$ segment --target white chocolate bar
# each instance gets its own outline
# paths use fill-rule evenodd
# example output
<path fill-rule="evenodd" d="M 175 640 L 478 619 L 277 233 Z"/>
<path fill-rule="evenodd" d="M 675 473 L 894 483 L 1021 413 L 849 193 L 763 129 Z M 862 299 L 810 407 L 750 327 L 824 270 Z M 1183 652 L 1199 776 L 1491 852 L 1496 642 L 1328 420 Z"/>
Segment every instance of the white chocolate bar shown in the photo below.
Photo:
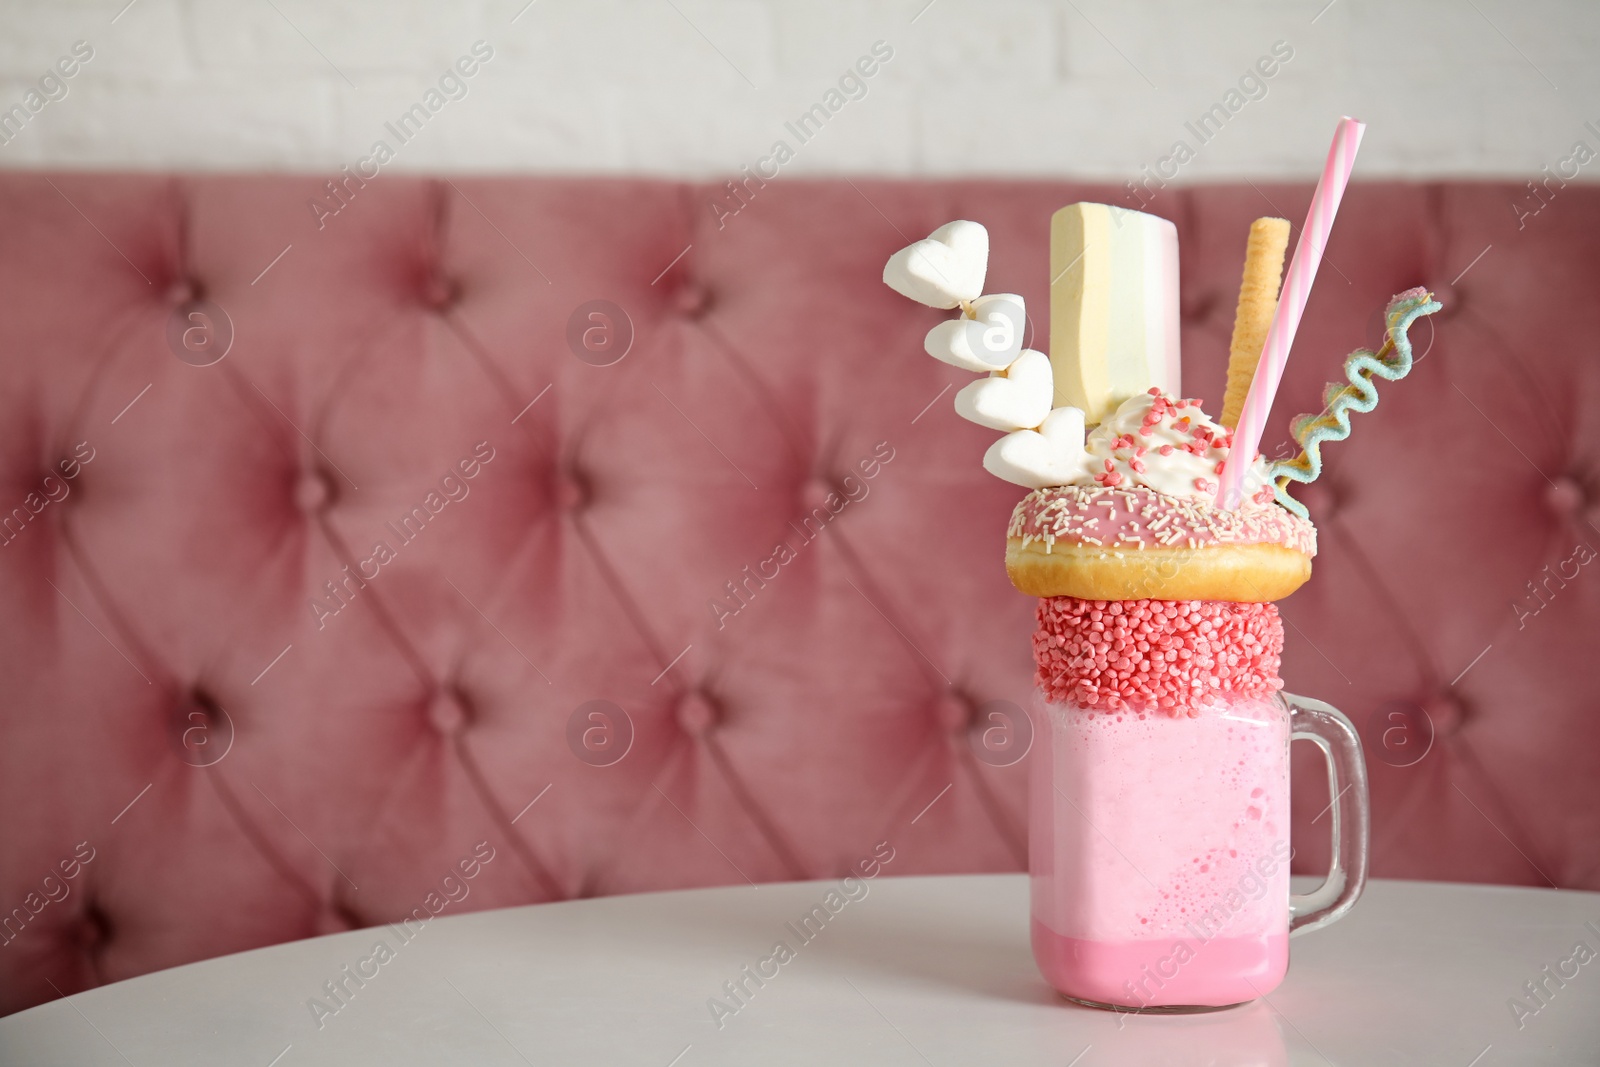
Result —
<path fill-rule="evenodd" d="M 1170 221 L 1136 211 L 1100 204 L 1078 203 L 1057 211 L 1051 220 L 1051 322 L 1050 355 L 1054 373 L 1054 404 L 1081 408 L 1089 425 L 1098 424 L 1124 401 L 1155 386 L 1173 396 L 1181 395 L 1179 341 L 1179 272 L 1176 228 Z"/>

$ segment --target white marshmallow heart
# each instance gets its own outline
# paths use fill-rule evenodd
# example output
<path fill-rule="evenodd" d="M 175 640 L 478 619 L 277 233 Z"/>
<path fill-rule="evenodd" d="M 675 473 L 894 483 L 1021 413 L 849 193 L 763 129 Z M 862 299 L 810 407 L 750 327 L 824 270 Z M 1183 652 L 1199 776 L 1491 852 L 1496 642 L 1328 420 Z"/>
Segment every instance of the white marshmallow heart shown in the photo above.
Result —
<path fill-rule="evenodd" d="M 1037 428 L 1051 412 L 1053 397 L 1052 367 L 1048 356 L 1036 350 L 1023 350 L 1016 360 L 1005 370 L 971 383 L 958 392 L 954 402 L 957 413 L 968 420 L 993 429 L 1009 431 Z"/>
<path fill-rule="evenodd" d="M 1084 472 L 1084 445 L 1085 433 L 1084 414 L 1079 408 L 1059 407 L 1049 413 L 1037 430 L 1019 430 L 997 440 L 986 452 L 983 461 L 984 469 L 1005 481 L 1032 489 L 1069 484 Z"/>
<path fill-rule="evenodd" d="M 925 351 L 936 358 L 966 370 L 986 372 L 1009 366 L 1021 349 L 1026 323 L 1025 304 L 1020 296 L 1013 294 L 990 294 L 971 301 L 975 318 L 960 317 L 938 324 L 925 337 Z"/>
<path fill-rule="evenodd" d="M 883 279 L 892 289 L 920 303 L 943 309 L 954 308 L 962 302 L 975 300 L 981 294 L 986 273 L 989 248 L 988 233 L 980 223 L 956 220 L 937 229 L 927 238 L 902 249 L 891 257 L 884 268 Z"/>

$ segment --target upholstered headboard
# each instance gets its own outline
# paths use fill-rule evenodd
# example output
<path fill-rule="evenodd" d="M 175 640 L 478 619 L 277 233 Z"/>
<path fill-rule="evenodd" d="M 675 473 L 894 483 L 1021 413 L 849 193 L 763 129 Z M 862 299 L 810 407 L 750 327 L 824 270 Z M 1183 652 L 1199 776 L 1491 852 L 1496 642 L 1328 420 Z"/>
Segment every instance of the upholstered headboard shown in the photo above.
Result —
<path fill-rule="evenodd" d="M 954 416 L 950 388 L 967 376 L 921 354 L 921 337 L 939 316 L 889 293 L 878 276 L 889 253 L 953 217 L 983 221 L 994 242 L 989 290 L 1023 293 L 1037 317 L 1046 309 L 1048 215 L 1080 198 L 1123 202 L 1118 188 L 1051 182 L 776 181 L 743 189 L 644 180 L 379 178 L 329 189 L 324 178 L 10 174 L 0 175 L 0 473 L 4 623 L 0 651 L 0 1006 L 13 1010 L 65 992 L 190 960 L 400 916 L 682 886 L 832 876 L 892 845 L 887 875 L 1022 868 L 1024 768 L 977 745 L 990 701 L 1027 702 L 1033 604 L 1011 589 L 1000 566 L 1006 518 L 1020 491 L 985 475 L 978 461 L 992 434 Z M 1268 451 L 1355 346 L 1377 342 L 1386 298 L 1417 283 L 1435 288 L 1446 308 L 1415 333 L 1421 362 L 1328 457 L 1331 473 L 1304 494 L 1322 531 L 1314 580 L 1285 604 L 1289 688 L 1335 702 L 1360 723 L 1371 749 L 1375 875 L 1600 888 L 1599 718 L 1591 680 L 1600 626 L 1600 368 L 1591 351 L 1600 330 L 1600 192 L 1572 185 L 1519 220 L 1526 191 L 1508 184 L 1364 184 L 1349 193 L 1287 375 Z M 1185 391 L 1217 403 L 1247 223 L 1263 213 L 1303 218 L 1309 186 L 1245 184 L 1162 192 L 1146 208 L 1175 219 L 1182 237 Z M 1296 828 L 1300 870 L 1324 862 L 1326 792 L 1306 763 Z"/>

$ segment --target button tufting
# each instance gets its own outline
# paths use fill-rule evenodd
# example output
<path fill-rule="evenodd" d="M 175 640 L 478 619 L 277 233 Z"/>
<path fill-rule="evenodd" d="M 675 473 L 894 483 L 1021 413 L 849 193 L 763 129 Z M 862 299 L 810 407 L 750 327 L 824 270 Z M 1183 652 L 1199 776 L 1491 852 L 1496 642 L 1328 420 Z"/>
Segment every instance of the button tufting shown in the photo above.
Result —
<path fill-rule="evenodd" d="M 215 698 L 203 689 L 196 687 L 188 692 L 173 711 L 171 736 L 178 754 L 183 761 L 194 767 L 210 767 L 221 761 L 231 749 L 235 731 L 232 719 Z"/>
<path fill-rule="evenodd" d="M 799 493 L 800 503 L 804 512 L 809 513 L 816 509 L 828 510 L 827 501 L 830 496 L 842 497 L 836 485 L 823 476 L 813 476 L 802 483 Z"/>
<path fill-rule="evenodd" d="M 1460 699 L 1449 693 L 1441 693 L 1429 700 L 1424 709 L 1432 725 L 1435 736 L 1449 736 L 1457 732 L 1463 725 L 1467 717 L 1466 708 Z"/>
<path fill-rule="evenodd" d="M 1437 285 L 1431 285 L 1426 288 L 1442 306 L 1441 310 L 1430 317 L 1437 319 L 1447 319 L 1452 317 L 1459 311 L 1460 291 L 1452 284 L 1445 281 Z"/>
<path fill-rule="evenodd" d="M 711 306 L 711 294 L 705 287 L 695 282 L 686 282 L 676 290 L 674 297 L 675 306 L 686 317 L 697 318 L 703 316 Z"/>
<path fill-rule="evenodd" d="M 168 286 L 164 295 L 167 302 L 174 306 L 180 307 L 202 299 L 203 287 L 195 280 L 189 277 L 180 277 L 173 280 Z"/>
<path fill-rule="evenodd" d="M 1303 504 L 1311 515 L 1313 522 L 1323 522 L 1334 517 L 1340 507 L 1340 497 L 1334 489 L 1323 480 L 1306 484 L 1290 483 L 1290 493 Z"/>
<path fill-rule="evenodd" d="M 708 732 L 717 725 L 719 718 L 717 710 L 707 697 L 697 691 L 692 691 L 682 696 L 677 709 L 677 720 L 682 729 L 691 735 L 700 736 Z"/>
<path fill-rule="evenodd" d="M 93 955 L 101 951 L 112 937 L 113 928 L 109 917 L 96 902 L 92 901 L 85 906 L 82 915 L 73 932 L 73 939 L 80 951 L 88 955 Z"/>
<path fill-rule="evenodd" d="M 428 720 L 440 733 L 448 736 L 460 732 L 468 722 L 469 713 L 461 694 L 453 689 L 443 689 L 434 696 L 428 708 Z"/>
<path fill-rule="evenodd" d="M 303 472 L 295 482 L 293 493 L 296 506 L 303 512 L 309 514 L 324 510 L 332 500 L 334 492 L 332 482 L 323 472 L 314 469 Z"/>
<path fill-rule="evenodd" d="M 1427 706 L 1410 699 L 1398 699 L 1387 701 L 1373 708 L 1366 720 L 1362 731 L 1364 746 L 1369 757 L 1395 768 L 1412 767 L 1427 757 L 1433 746 L 1436 736 L 1445 731 L 1442 723 L 1458 724 L 1460 719 L 1459 708 L 1444 707 L 1440 698 L 1434 698 Z"/>
<path fill-rule="evenodd" d="M 318 910 L 315 922 L 317 936 L 340 933 L 366 925 L 361 923 L 343 907 L 337 903 L 330 903 L 325 907 Z"/>
<path fill-rule="evenodd" d="M 1571 475 L 1559 475 L 1545 489 L 1545 501 L 1553 513 L 1563 519 L 1571 518 L 1583 510 L 1586 503 L 1586 495 L 1581 485 Z"/>
<path fill-rule="evenodd" d="M 457 303 L 460 298 L 460 287 L 457 281 L 435 273 L 427 279 L 423 285 L 421 297 L 424 304 L 435 311 L 442 312 Z"/>
<path fill-rule="evenodd" d="M 1190 294 L 1185 293 L 1181 300 L 1180 314 L 1183 321 L 1188 322 L 1202 321 L 1209 318 L 1222 306 L 1222 302 L 1215 291 L 1197 291 Z"/>
<path fill-rule="evenodd" d="M 574 471 L 570 471 L 558 478 L 555 495 L 557 506 L 560 510 L 570 512 L 582 509 L 588 503 L 589 491 L 587 481 L 582 475 Z"/>
<path fill-rule="evenodd" d="M 974 707 L 971 702 L 958 691 L 948 690 L 938 697 L 935 706 L 936 717 L 942 729 L 954 737 L 962 737 L 972 724 Z"/>
<path fill-rule="evenodd" d="M 82 488 L 87 479 L 72 480 L 82 473 L 83 465 L 75 459 L 67 458 L 60 461 L 57 468 L 44 467 L 35 477 L 32 484 L 38 487 L 51 501 L 64 507 L 76 508 L 81 502 Z M 64 496 L 55 495 L 65 492 Z M 71 471 L 70 477 L 65 473 Z"/>

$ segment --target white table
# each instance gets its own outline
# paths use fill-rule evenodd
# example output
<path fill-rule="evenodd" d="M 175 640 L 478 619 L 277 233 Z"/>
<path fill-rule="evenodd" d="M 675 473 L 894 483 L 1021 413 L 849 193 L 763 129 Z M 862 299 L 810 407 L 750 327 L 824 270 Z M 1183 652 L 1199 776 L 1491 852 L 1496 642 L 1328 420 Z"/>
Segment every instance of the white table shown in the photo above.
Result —
<path fill-rule="evenodd" d="M 1600 957 L 1587 964 L 1518 1029 L 1507 1002 L 1583 943 L 1600 952 L 1600 893 L 1378 881 L 1342 923 L 1293 940 L 1291 974 L 1268 1001 L 1205 1016 L 1121 1016 L 1068 1005 L 1038 977 L 1029 954 L 1026 879 L 1020 875 L 878 878 L 805 945 L 787 927 L 823 899 L 831 883 L 748 886 L 619 897 L 442 917 L 419 932 L 358 989 L 319 1029 L 307 1003 L 345 968 L 368 956 L 378 938 L 400 945 L 391 929 L 377 928 L 286 944 L 186 966 L 99 988 L 0 1020 L 0 1064 L 128 1067 L 464 1064 L 695 1067 L 708 1064 L 1040 1065 L 1317 1064 L 1571 1065 L 1600 1063 Z M 718 1029 L 707 1002 L 781 940 L 797 951 Z"/>

